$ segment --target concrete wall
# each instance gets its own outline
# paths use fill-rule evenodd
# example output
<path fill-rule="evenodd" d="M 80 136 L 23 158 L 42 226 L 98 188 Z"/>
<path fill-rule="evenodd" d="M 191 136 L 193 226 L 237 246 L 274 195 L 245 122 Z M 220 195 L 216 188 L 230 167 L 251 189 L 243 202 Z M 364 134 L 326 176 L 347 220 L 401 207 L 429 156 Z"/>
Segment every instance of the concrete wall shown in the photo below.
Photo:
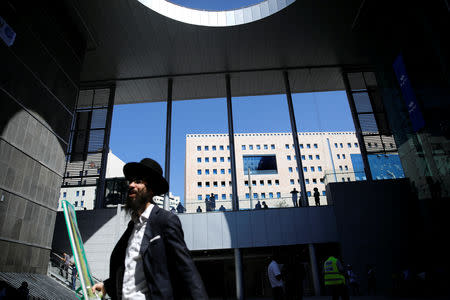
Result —
<path fill-rule="evenodd" d="M 0 6 L 0 14 L 17 34 L 14 44 L 10 48 L 0 40 L 0 230 L 0 270 L 8 272 L 21 272 L 46 273 L 56 214 L 56 209 L 62 177 L 65 151 L 69 137 L 70 125 L 78 91 L 77 85 L 84 48 L 82 40 L 73 29 L 59 1 L 45 1 L 37 3 L 25 1 L 1 1 Z"/>
<path fill-rule="evenodd" d="M 396 180 L 382 180 L 369 183 L 364 181 L 343 183 L 332 183 L 327 186 L 327 195 L 334 203 L 336 218 L 336 224 L 344 263 L 352 265 L 354 270 L 359 276 L 363 294 L 367 289 L 367 264 L 375 264 L 377 275 L 377 288 L 383 293 L 390 293 L 392 286 L 392 272 L 397 272 L 406 268 L 409 254 L 408 247 L 415 232 L 413 225 L 412 214 L 415 203 L 409 191 L 409 184 L 408 179 L 400 179 Z"/>
<path fill-rule="evenodd" d="M 216 212 L 192 214 L 179 214 L 184 232 L 187 245 L 190 250 L 203 250 L 241 248 L 316 243 L 337 242 L 337 234 L 334 215 L 332 207 L 312 207 L 308 208 L 293 208 L 230 212 Z M 109 259 L 114 246 L 125 230 L 130 217 L 125 214 L 124 210 L 108 209 L 77 212 L 77 219 L 91 271 L 98 279 L 106 279 L 109 275 Z M 52 247 L 57 252 L 70 251 L 65 222 L 62 213 L 58 213 Z"/>

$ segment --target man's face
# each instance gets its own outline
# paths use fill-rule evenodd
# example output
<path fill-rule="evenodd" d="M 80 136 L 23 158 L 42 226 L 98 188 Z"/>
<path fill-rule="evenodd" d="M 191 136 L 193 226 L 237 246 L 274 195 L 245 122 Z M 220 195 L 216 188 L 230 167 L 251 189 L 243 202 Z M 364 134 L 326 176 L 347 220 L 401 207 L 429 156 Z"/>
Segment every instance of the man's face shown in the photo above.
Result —
<path fill-rule="evenodd" d="M 152 198 L 152 191 L 147 189 L 147 182 L 143 179 L 138 178 L 134 178 L 129 180 L 128 195 L 125 207 L 127 211 L 133 215 L 139 215 L 144 210 L 146 205 Z"/>

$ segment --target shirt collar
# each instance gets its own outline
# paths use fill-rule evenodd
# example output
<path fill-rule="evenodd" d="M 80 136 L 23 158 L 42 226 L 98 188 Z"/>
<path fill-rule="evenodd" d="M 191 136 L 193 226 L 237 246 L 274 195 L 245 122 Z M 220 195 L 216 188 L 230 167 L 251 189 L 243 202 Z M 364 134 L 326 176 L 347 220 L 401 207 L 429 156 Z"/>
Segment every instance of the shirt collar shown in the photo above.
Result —
<path fill-rule="evenodd" d="M 152 210 L 154 206 L 154 204 L 150 203 L 150 204 L 144 211 L 140 216 L 137 221 L 136 223 L 138 223 L 142 224 L 146 222 L 149 218 Z"/>

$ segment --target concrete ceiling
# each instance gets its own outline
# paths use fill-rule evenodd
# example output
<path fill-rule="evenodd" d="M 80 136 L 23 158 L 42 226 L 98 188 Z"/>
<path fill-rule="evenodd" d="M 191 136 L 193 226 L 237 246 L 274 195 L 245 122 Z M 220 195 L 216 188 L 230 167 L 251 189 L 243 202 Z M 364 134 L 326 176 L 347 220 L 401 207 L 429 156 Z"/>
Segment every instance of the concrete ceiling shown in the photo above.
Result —
<path fill-rule="evenodd" d="M 339 70 L 341 66 L 368 65 L 368 59 L 359 52 L 352 31 L 352 25 L 358 13 L 360 0 L 335 1 L 331 0 L 298 0 L 280 11 L 255 22 L 229 27 L 211 27 L 187 24 L 177 21 L 153 11 L 136 0 L 67 0 L 77 11 L 78 23 L 88 42 L 88 47 L 81 76 L 82 86 L 99 85 L 111 82 L 117 83 L 115 104 L 161 101 L 166 99 L 168 77 L 173 77 L 173 100 L 225 97 L 225 73 L 230 71 L 232 95 L 239 96 L 282 93 L 284 89 L 282 69 L 288 68 L 293 93 L 317 90 L 344 90 Z"/>

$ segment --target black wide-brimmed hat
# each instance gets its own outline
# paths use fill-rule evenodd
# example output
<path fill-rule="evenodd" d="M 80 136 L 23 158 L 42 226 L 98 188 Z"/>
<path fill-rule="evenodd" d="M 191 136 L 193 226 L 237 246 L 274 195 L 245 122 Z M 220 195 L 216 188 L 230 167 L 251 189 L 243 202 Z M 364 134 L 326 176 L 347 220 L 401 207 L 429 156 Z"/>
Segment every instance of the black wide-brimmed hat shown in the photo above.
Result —
<path fill-rule="evenodd" d="M 123 172 L 127 180 L 139 178 L 150 178 L 148 184 L 151 189 L 155 195 L 159 195 L 164 194 L 169 190 L 169 185 L 165 178 L 162 176 L 163 172 L 161 166 L 154 160 L 149 158 L 145 158 L 138 162 L 131 162 L 126 164 L 123 168 Z"/>

